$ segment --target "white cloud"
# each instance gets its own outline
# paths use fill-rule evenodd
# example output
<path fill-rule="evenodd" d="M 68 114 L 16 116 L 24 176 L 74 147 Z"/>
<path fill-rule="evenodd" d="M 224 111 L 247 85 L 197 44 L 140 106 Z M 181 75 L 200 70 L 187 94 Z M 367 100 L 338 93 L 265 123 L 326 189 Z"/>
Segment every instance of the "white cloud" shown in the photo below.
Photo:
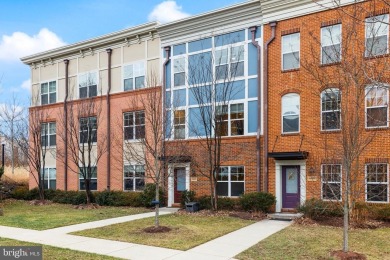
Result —
<path fill-rule="evenodd" d="M 23 81 L 20 87 L 22 87 L 20 88 L 28 91 L 32 90 L 31 89 L 31 80 L 29 79 L 24 81 Z"/>
<path fill-rule="evenodd" d="M 11 35 L 3 35 L 0 44 L 0 60 L 9 61 L 17 61 L 21 57 L 44 51 L 62 46 L 66 44 L 57 35 L 46 28 L 42 28 L 37 35 L 30 36 L 23 32 L 15 32 Z"/>
<path fill-rule="evenodd" d="M 165 23 L 173 21 L 184 18 L 189 16 L 189 14 L 182 11 L 182 7 L 177 5 L 176 1 L 168 0 L 169 1 L 164 1 L 156 6 L 154 8 L 148 17 L 149 21 L 158 21 L 162 23 Z"/>

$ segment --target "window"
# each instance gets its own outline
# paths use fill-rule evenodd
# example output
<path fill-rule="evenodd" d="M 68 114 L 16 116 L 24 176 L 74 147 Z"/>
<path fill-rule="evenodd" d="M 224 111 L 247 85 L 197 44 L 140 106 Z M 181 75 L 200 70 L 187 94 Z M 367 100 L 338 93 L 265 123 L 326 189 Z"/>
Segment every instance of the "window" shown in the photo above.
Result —
<path fill-rule="evenodd" d="M 41 169 L 41 177 L 44 182 L 44 189 L 56 189 L 56 168 L 43 168 L 45 169 Z"/>
<path fill-rule="evenodd" d="M 41 84 L 41 105 L 56 103 L 56 81 L 49 81 L 51 82 L 46 82 Z"/>
<path fill-rule="evenodd" d="M 186 78 L 185 69 L 185 58 L 183 57 L 179 58 L 174 59 L 174 87 L 185 86 L 185 76 Z"/>
<path fill-rule="evenodd" d="M 81 118 L 80 121 L 80 143 L 88 143 L 86 144 L 96 143 L 97 141 L 97 122 L 96 117 L 87 117 L 85 118 Z"/>
<path fill-rule="evenodd" d="M 145 174 L 144 165 L 125 165 L 124 168 L 124 190 L 126 191 L 130 191 L 143 190 L 145 185 Z"/>
<path fill-rule="evenodd" d="M 341 61 L 341 24 L 330 26 L 329 26 L 321 28 L 321 60 L 322 64 L 327 64 L 339 62 Z"/>
<path fill-rule="evenodd" d="M 244 193 L 245 175 L 244 166 L 225 166 L 221 167 L 217 175 L 217 196 L 226 196 L 230 197 L 233 196 L 239 196 Z"/>
<path fill-rule="evenodd" d="M 287 70 L 296 69 L 300 67 L 300 33 L 296 33 L 294 34 L 286 35 L 282 37 L 282 70 Z"/>
<path fill-rule="evenodd" d="M 375 86 L 371 86 L 366 88 L 366 127 L 370 128 L 371 127 L 386 127 L 388 124 L 388 91 L 385 87 Z"/>
<path fill-rule="evenodd" d="M 56 146 L 56 123 L 44 123 L 42 124 L 41 125 L 41 143 L 42 147 L 52 146 Z"/>
<path fill-rule="evenodd" d="M 124 140 L 132 140 L 141 139 L 145 137 L 145 115 L 144 111 L 137 111 L 135 112 L 128 112 L 124 113 Z"/>
<path fill-rule="evenodd" d="M 388 202 L 388 164 L 379 163 L 377 164 L 366 164 L 366 201 L 371 202 Z"/>
<path fill-rule="evenodd" d="M 224 105 L 216 107 L 217 125 L 216 131 L 218 132 L 220 136 L 231 136 L 244 135 L 244 103 L 238 104 L 231 104 L 229 112 L 229 105 Z"/>
<path fill-rule="evenodd" d="M 185 137 L 185 110 L 178 110 L 174 111 L 174 139 L 184 139 Z"/>
<path fill-rule="evenodd" d="M 83 177 L 84 174 L 87 180 L 88 179 L 90 180 L 89 184 L 90 188 L 90 190 L 97 190 L 97 167 L 95 166 L 96 167 L 91 167 L 90 166 L 89 171 L 87 167 L 82 168 L 82 172 L 80 172 L 79 177 L 79 184 L 80 190 L 84 190 L 86 189 L 85 185 L 85 181 Z"/>
<path fill-rule="evenodd" d="M 300 118 L 300 98 L 298 94 L 287 94 L 282 97 L 282 133 L 292 133 L 299 132 Z"/>
<path fill-rule="evenodd" d="M 388 39 L 389 25 L 388 27 L 389 19 L 389 14 L 384 14 L 386 15 L 382 15 L 366 18 L 365 22 L 366 22 L 365 28 L 366 32 L 365 33 L 366 47 L 365 56 L 367 57 L 381 55 L 388 53 Z"/>
<path fill-rule="evenodd" d="M 236 46 L 228 48 L 221 49 L 215 51 L 215 71 L 216 79 L 219 80 L 244 76 L 244 45 L 239 45 L 241 46 Z"/>
<path fill-rule="evenodd" d="M 123 72 L 124 74 L 124 89 L 125 91 L 144 88 L 145 86 L 145 73 L 144 62 L 138 62 L 140 63 L 136 63 L 124 66 Z"/>
<path fill-rule="evenodd" d="M 322 199 L 327 200 L 341 200 L 341 165 L 339 164 L 323 164 L 321 168 L 322 168 Z"/>
<path fill-rule="evenodd" d="M 86 73 L 79 75 L 79 98 L 82 98 L 93 97 L 97 96 L 97 73 L 95 72 L 88 72 L 90 73 Z"/>
<path fill-rule="evenodd" d="M 340 112 L 341 108 L 341 97 L 339 89 L 335 88 L 329 89 L 324 90 L 321 94 L 321 130 L 336 130 L 340 129 L 341 123 L 341 116 Z"/>

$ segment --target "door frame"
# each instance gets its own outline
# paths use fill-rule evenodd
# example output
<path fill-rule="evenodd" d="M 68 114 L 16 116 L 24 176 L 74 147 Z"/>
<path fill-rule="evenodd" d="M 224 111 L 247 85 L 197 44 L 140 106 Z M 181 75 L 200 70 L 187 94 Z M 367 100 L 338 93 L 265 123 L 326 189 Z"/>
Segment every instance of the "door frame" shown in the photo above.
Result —
<path fill-rule="evenodd" d="M 190 163 L 182 163 L 178 164 L 169 164 L 168 167 L 168 207 L 171 207 L 174 203 L 174 169 L 177 168 L 185 168 L 186 172 L 186 189 L 189 190 L 190 188 Z"/>
<path fill-rule="evenodd" d="M 281 212 L 283 199 L 282 193 L 283 189 L 282 184 L 282 166 L 300 166 L 300 181 L 299 179 L 300 185 L 299 189 L 300 191 L 300 204 L 302 205 L 306 200 L 306 160 L 275 160 L 275 188 L 276 204 L 275 211 L 277 212 Z"/>
<path fill-rule="evenodd" d="M 284 207 L 283 206 L 284 202 L 283 199 L 283 195 L 287 195 L 286 187 L 287 183 L 287 177 L 284 176 L 283 171 L 284 169 L 286 172 L 287 168 L 294 168 L 298 170 L 297 174 L 298 174 L 297 184 L 298 188 L 297 186 L 298 203 L 300 203 L 300 195 L 301 191 L 300 178 L 300 165 L 282 165 L 281 168 L 282 177 L 282 208 L 286 208 Z M 283 191 L 285 191 L 285 194 L 283 194 Z M 285 181 L 283 181 L 284 180 L 285 178 Z"/>

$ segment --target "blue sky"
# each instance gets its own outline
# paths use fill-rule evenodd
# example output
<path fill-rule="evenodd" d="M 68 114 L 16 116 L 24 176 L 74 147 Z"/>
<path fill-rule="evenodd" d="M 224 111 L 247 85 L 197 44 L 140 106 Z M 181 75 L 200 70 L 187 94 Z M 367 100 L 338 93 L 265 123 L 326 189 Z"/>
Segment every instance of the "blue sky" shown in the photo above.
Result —
<path fill-rule="evenodd" d="M 202 13 L 244 1 L 242 0 L 178 0 L 174 1 L 152 0 L 110 0 L 60 0 L 56 1 L 50 0 L 31 1 L 21 0 L 1 0 L 0 6 L 0 103 L 6 103 L 14 95 L 23 103 L 28 102 L 30 69 L 18 59 L 21 57 L 49 49 L 95 37 L 154 20 L 166 22 L 190 15 Z"/>

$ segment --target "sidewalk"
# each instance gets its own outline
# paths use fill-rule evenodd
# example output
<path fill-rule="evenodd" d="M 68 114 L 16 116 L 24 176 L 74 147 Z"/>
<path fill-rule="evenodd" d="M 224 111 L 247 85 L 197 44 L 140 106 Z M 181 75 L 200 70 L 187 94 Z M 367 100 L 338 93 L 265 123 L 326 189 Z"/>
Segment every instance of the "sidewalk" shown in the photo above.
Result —
<path fill-rule="evenodd" d="M 0 237 L 8 238 L 23 241 L 36 243 L 86 252 L 110 256 L 127 259 L 142 260 L 160 260 L 167 259 L 171 260 L 214 259 L 231 259 L 236 255 L 269 236 L 283 229 L 291 224 L 291 222 L 268 220 L 264 220 L 235 231 L 191 249 L 187 251 L 183 251 L 123 242 L 85 237 L 67 234 L 67 233 L 105 226 L 153 216 L 155 212 L 146 213 L 80 224 L 64 227 L 41 231 L 9 227 L 4 226 L 0 226 Z M 161 208 L 161 215 L 174 213 L 176 209 Z"/>

